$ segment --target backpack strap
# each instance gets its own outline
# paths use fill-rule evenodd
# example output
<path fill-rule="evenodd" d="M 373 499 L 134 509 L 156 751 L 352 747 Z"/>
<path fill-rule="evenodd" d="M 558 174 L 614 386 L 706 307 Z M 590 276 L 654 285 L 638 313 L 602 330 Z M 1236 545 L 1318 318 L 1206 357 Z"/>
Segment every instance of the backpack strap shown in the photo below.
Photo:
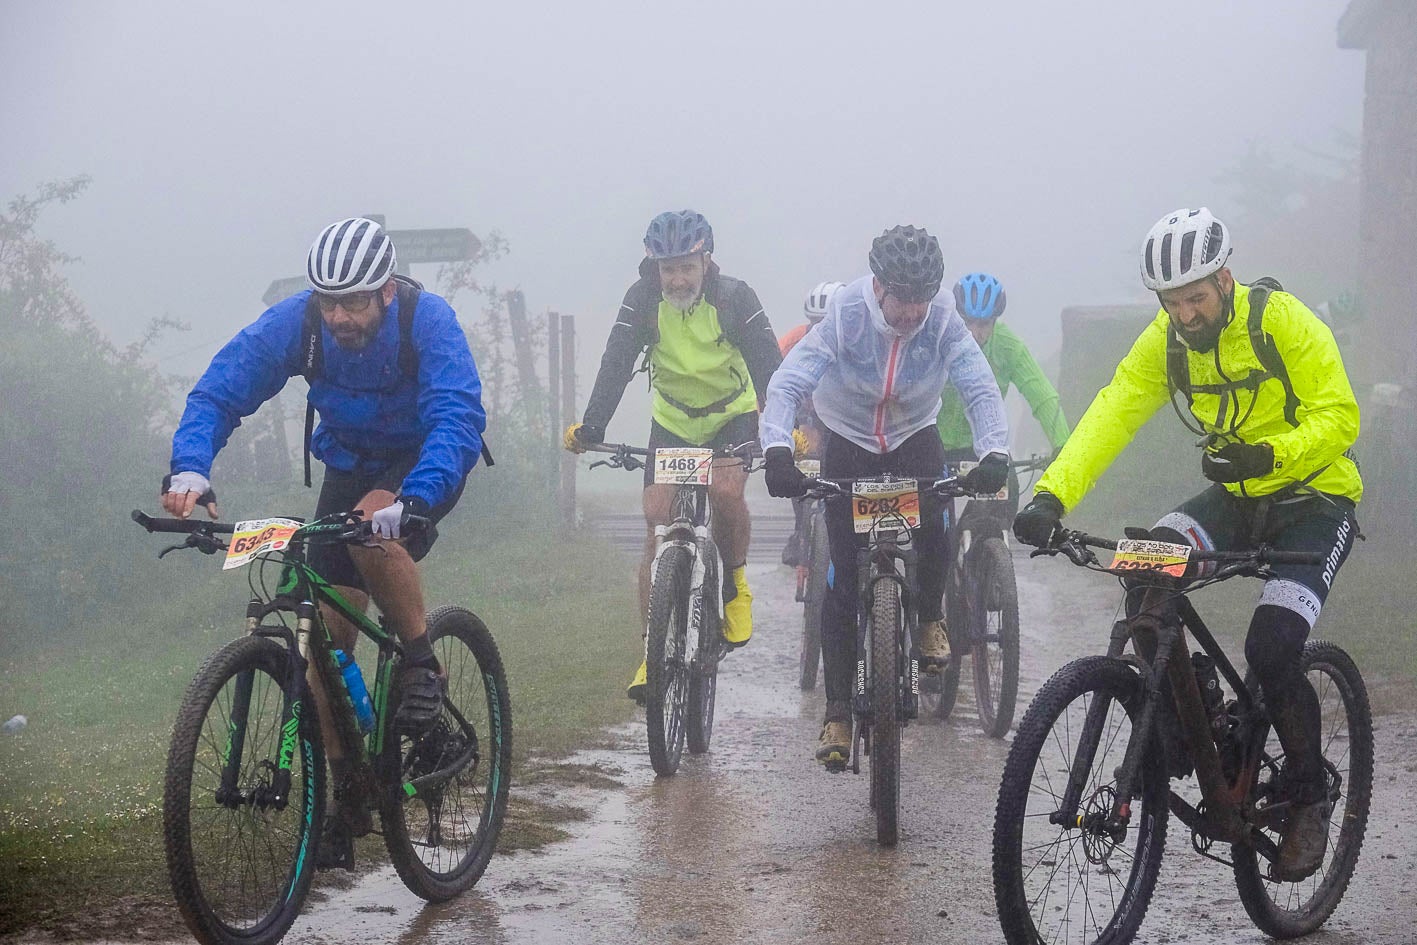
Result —
<path fill-rule="evenodd" d="M 1275 291 L 1283 291 L 1280 283 L 1272 277 L 1262 277 L 1250 285 L 1249 312 L 1247 326 L 1252 347 L 1259 361 L 1266 371 L 1281 382 L 1285 393 L 1285 419 L 1293 428 L 1298 426 L 1297 412 L 1299 401 L 1295 393 L 1285 364 L 1272 337 L 1263 330 L 1263 313 L 1270 295 Z"/>
<path fill-rule="evenodd" d="M 312 292 L 308 299 L 302 326 L 301 356 L 302 360 L 301 375 L 310 385 L 323 374 L 322 320 L 316 293 Z M 311 446 L 316 410 L 307 398 L 303 445 L 304 485 L 308 488 L 312 486 L 311 465 Z"/>

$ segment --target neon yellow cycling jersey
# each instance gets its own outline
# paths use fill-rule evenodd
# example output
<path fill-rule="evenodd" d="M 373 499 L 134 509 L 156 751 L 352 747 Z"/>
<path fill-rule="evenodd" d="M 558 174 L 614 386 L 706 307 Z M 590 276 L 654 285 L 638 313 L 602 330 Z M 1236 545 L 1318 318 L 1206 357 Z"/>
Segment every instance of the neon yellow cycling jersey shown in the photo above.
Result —
<path fill-rule="evenodd" d="M 658 340 L 648 349 L 652 383 L 652 416 L 665 429 L 691 443 L 707 443 L 727 422 L 737 416 L 757 410 L 757 395 L 741 350 L 725 341 L 717 309 L 702 296 L 687 313 L 662 300 L 658 308 Z"/>
<path fill-rule="evenodd" d="M 1332 332 L 1297 297 L 1273 291 L 1263 312 L 1263 328 L 1273 339 L 1299 402 L 1296 427 L 1285 420 L 1285 391 L 1279 378 L 1267 378 L 1254 389 L 1238 388 L 1224 394 L 1202 392 L 1203 386 L 1229 384 L 1263 368 L 1248 334 L 1249 287 L 1235 283 L 1233 315 L 1212 352 L 1186 352 L 1194 393 L 1190 412 L 1206 431 L 1220 434 L 1227 440 L 1269 444 L 1274 451 L 1275 469 L 1265 476 L 1225 485 L 1235 495 L 1262 497 L 1303 481 L 1313 490 L 1359 501 L 1364 488 L 1355 463 L 1346 454 L 1359 432 L 1359 410 Z M 1068 511 L 1074 508 L 1141 427 L 1169 399 L 1166 352 L 1169 316 L 1161 309 L 1118 366 L 1111 382 L 1097 394 L 1058 458 L 1039 481 L 1038 490 L 1053 493 Z"/>

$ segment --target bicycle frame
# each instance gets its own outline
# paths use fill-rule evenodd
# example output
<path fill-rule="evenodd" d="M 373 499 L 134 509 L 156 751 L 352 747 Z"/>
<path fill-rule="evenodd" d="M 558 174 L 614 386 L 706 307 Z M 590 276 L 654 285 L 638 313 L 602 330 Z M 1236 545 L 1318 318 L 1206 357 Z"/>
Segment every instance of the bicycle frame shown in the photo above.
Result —
<path fill-rule="evenodd" d="M 1256 776 L 1269 726 L 1244 681 L 1175 580 L 1160 578 L 1146 588 L 1138 613 L 1114 624 L 1106 655 L 1122 659 L 1127 642 L 1132 642 L 1138 660 L 1145 665 L 1142 711 L 1133 729 L 1117 779 L 1116 796 L 1104 830 L 1123 832 L 1130 818 L 1130 804 L 1138 785 L 1143 758 L 1154 741 L 1159 705 L 1168 681 L 1186 749 L 1194 765 L 1203 800 L 1202 812 L 1171 790 L 1168 803 L 1172 811 L 1190 830 L 1209 840 L 1251 846 L 1272 859 L 1278 850 L 1250 816 L 1248 788 Z M 1187 629 L 1236 692 L 1240 723 L 1236 736 L 1243 752 L 1233 781 L 1226 777 L 1189 656 Z M 1082 826 L 1077 815 L 1086 776 L 1091 766 L 1108 706 L 1101 699 L 1089 707 L 1071 775 L 1058 810 L 1049 819 L 1053 824 Z"/>

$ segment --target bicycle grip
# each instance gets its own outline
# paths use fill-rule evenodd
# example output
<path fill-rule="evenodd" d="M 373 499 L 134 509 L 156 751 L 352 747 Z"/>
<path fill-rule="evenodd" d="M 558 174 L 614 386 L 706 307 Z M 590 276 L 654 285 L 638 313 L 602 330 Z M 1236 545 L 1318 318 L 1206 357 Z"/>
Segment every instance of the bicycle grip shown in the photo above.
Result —
<path fill-rule="evenodd" d="M 231 534 L 234 530 L 234 526 L 230 524 L 166 518 L 154 518 L 136 508 L 131 514 L 131 519 L 151 533 L 166 533 L 189 534 L 199 531 L 204 531 L 214 534 Z"/>

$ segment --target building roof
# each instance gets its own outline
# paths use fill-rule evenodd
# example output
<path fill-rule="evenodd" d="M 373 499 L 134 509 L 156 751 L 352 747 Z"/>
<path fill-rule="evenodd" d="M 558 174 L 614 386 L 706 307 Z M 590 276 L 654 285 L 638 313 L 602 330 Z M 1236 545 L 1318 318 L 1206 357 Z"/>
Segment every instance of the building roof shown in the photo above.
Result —
<path fill-rule="evenodd" d="M 1340 18 L 1337 26 L 1338 47 L 1348 49 L 1368 49 L 1383 31 L 1383 26 L 1402 0 L 1352 0 Z"/>

